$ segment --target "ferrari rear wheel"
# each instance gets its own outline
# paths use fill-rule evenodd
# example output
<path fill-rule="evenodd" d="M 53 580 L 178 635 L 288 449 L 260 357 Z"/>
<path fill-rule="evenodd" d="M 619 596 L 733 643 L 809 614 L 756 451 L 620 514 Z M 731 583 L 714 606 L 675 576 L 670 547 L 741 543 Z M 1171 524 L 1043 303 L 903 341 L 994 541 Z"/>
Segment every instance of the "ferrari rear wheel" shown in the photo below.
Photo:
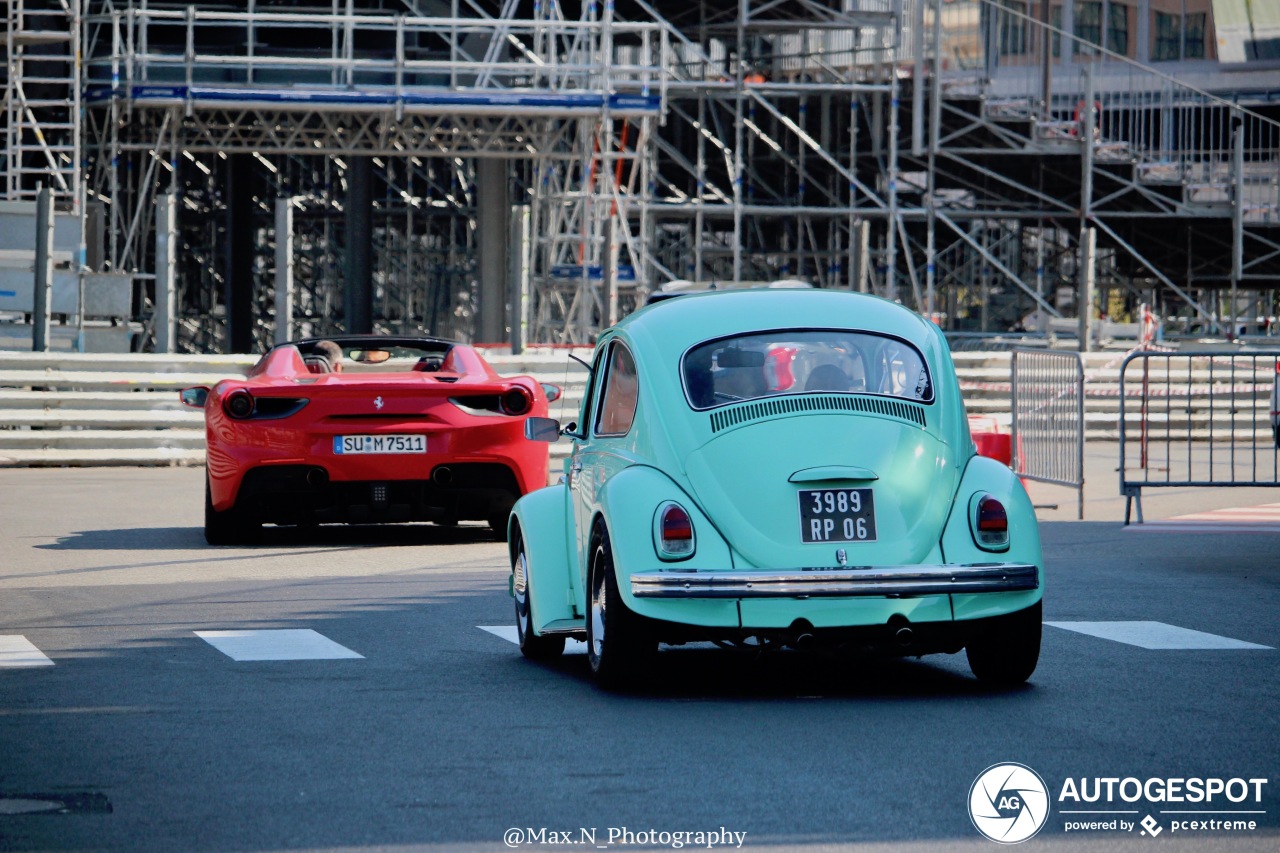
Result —
<path fill-rule="evenodd" d="M 513 560 L 513 587 L 519 648 L 524 656 L 532 660 L 546 660 L 558 657 L 563 653 L 565 645 L 565 636 L 535 635 L 533 627 L 532 598 L 527 556 L 519 531 L 515 535 L 515 556 Z"/>
<path fill-rule="evenodd" d="M 508 530 L 509 514 L 504 513 L 493 516 L 488 519 L 488 523 L 492 530 L 496 541 L 504 542 L 508 540 Z"/>
<path fill-rule="evenodd" d="M 1031 607 L 1004 617 L 999 617 L 991 629 L 967 644 L 966 653 L 972 672 L 979 680 L 994 685 L 1011 686 L 1026 682 L 1037 666 L 1041 642 L 1042 624 L 1042 601 Z"/>
<path fill-rule="evenodd" d="M 590 598 L 587 625 L 588 660 L 593 674 L 602 686 L 617 688 L 634 682 L 646 674 L 656 650 L 656 642 L 649 633 L 643 619 L 628 608 L 618 589 L 611 547 L 607 532 L 601 524 L 593 540 L 590 579 Z"/>
<path fill-rule="evenodd" d="M 210 485 L 206 476 L 204 531 L 206 542 L 211 545 L 229 545 L 246 544 L 250 542 L 259 529 L 259 525 L 247 519 L 242 511 L 234 507 L 223 511 L 215 510 L 212 502 Z"/>

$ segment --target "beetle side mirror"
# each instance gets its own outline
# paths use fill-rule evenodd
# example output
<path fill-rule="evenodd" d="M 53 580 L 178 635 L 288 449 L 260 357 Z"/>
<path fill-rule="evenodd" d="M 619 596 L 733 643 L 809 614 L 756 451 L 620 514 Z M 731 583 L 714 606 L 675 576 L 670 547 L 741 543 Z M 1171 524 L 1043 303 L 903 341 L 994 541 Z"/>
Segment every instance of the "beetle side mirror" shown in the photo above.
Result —
<path fill-rule="evenodd" d="M 209 388 L 205 386 L 197 386 L 184 389 L 180 392 L 180 399 L 183 404 L 190 407 L 200 409 L 204 408 L 210 392 Z"/>
<path fill-rule="evenodd" d="M 529 417 L 525 420 L 524 429 L 526 439 L 534 441 L 553 442 L 557 441 L 560 435 L 560 425 L 558 420 L 540 417 Z"/>

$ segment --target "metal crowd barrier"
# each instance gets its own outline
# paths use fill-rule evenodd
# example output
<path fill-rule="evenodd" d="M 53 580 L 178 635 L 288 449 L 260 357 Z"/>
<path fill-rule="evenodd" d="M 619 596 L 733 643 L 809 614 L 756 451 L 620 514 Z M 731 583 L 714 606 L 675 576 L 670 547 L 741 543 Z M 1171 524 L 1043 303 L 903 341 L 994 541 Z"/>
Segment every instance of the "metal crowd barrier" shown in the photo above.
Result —
<path fill-rule="evenodd" d="M 1013 469 L 1021 478 L 1074 488 L 1078 491 L 1078 518 L 1084 518 L 1084 371 L 1081 356 L 1076 352 L 1015 348 L 1011 360 L 1011 393 L 1012 419 L 1011 436 Z"/>
<path fill-rule="evenodd" d="M 1120 366 L 1120 490 L 1126 500 L 1125 525 L 1130 523 L 1131 508 L 1136 501 L 1138 523 L 1142 523 L 1141 489 L 1152 487 L 1280 487 L 1280 443 L 1269 420 L 1274 383 L 1280 378 L 1280 354 L 1264 353 L 1216 352 L 1134 352 Z M 1130 364 L 1138 360 L 1138 377 L 1129 377 Z M 1137 464 L 1131 469 L 1130 449 L 1138 450 Z M 1137 412 L 1130 404 L 1130 397 L 1136 400 Z"/>

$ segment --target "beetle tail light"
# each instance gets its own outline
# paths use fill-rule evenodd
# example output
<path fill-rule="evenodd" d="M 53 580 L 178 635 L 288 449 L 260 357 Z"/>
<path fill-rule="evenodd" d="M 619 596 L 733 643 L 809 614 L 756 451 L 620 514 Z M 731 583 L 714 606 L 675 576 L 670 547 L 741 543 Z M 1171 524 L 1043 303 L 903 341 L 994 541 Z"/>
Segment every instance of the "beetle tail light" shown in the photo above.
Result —
<path fill-rule="evenodd" d="M 501 407 L 505 414 L 516 416 L 525 414 L 532 408 L 532 399 L 528 391 L 522 387 L 516 386 L 501 395 Z"/>
<path fill-rule="evenodd" d="M 224 400 L 224 409 L 229 416 L 236 419 L 247 419 L 254 413 L 254 399 L 248 390 L 241 388 L 231 392 Z"/>
<path fill-rule="evenodd" d="M 1000 501 L 990 495 L 983 495 L 976 503 L 974 518 L 974 532 L 975 540 L 980 547 L 990 550 L 1002 550 L 1009 546 L 1008 514 L 1005 507 Z"/>
<path fill-rule="evenodd" d="M 656 518 L 655 533 L 656 544 L 659 555 L 666 559 L 683 559 L 693 554 L 695 543 L 692 519 L 689 513 L 679 503 L 667 502 L 659 507 Z"/>

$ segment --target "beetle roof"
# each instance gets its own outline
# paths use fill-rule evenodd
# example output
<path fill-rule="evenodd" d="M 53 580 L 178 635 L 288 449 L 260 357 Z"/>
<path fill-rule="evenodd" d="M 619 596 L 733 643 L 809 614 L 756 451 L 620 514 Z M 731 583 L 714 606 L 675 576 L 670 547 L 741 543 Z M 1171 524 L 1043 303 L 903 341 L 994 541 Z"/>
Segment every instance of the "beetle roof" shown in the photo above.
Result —
<path fill-rule="evenodd" d="M 871 331 L 900 337 L 928 352 L 934 334 L 923 318 L 900 305 L 872 295 L 830 290 L 766 290 L 762 289 L 694 294 L 664 301 L 645 308 L 620 321 L 616 328 L 636 340 L 648 338 L 661 350 L 675 349 L 679 354 L 698 343 L 723 336 L 773 329 L 833 328 Z"/>

